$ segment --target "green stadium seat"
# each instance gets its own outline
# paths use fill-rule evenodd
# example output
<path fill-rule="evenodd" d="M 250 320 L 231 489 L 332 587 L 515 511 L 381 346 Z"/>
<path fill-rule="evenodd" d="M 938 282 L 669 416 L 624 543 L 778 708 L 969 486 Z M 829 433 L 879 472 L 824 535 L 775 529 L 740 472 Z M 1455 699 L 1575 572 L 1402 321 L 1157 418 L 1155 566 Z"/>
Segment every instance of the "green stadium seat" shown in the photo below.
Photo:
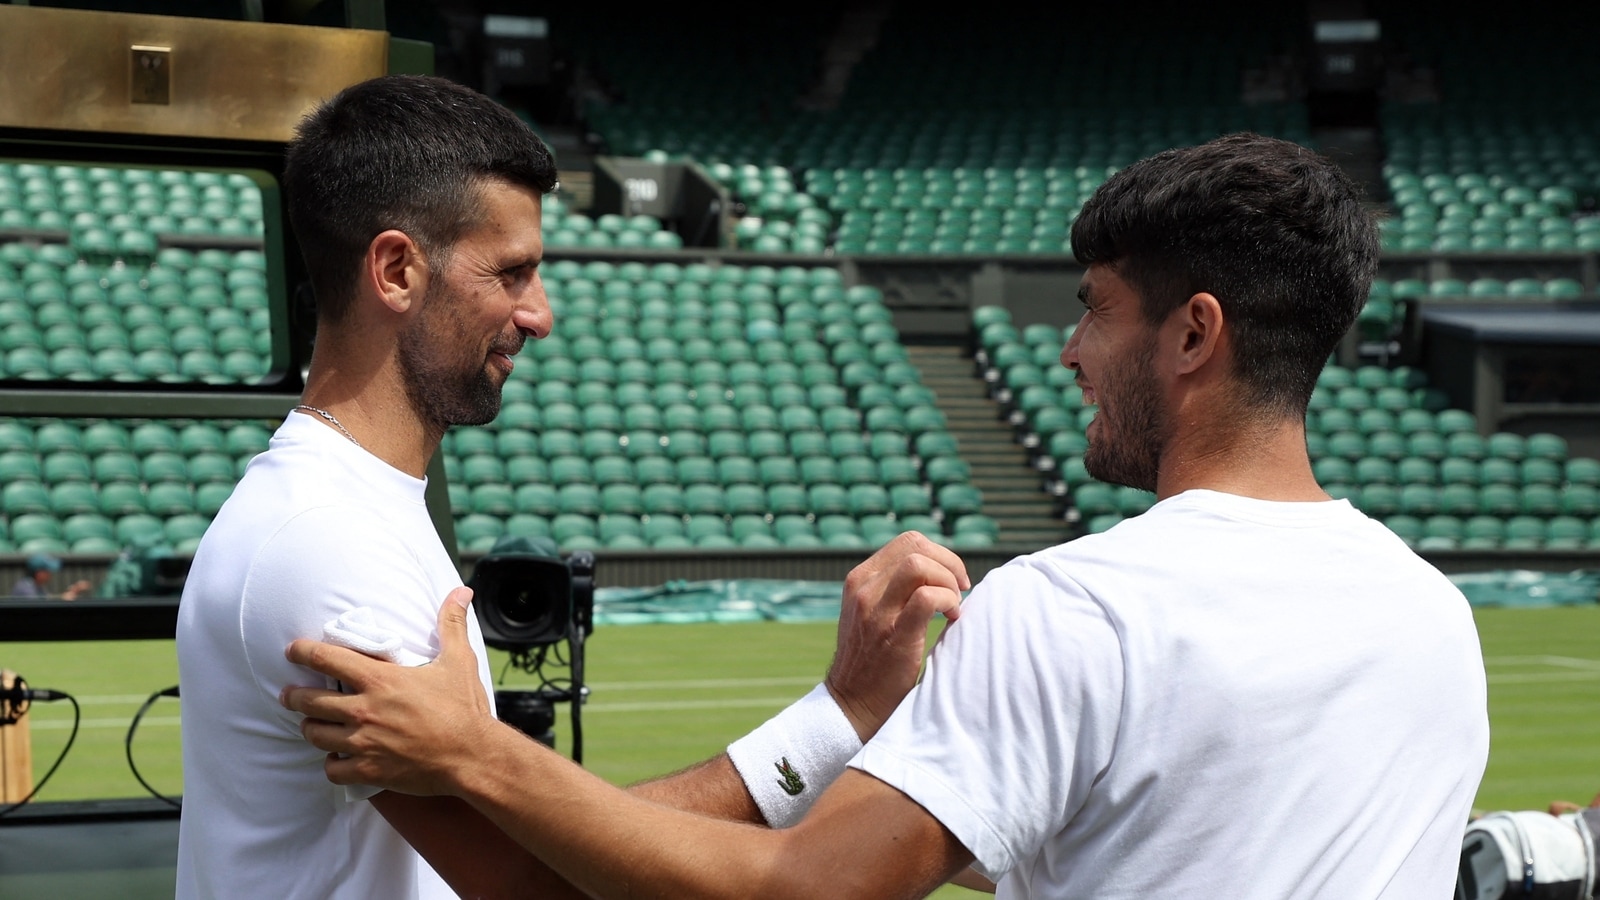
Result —
<path fill-rule="evenodd" d="M 1518 513 L 1522 507 L 1521 491 L 1511 484 L 1497 483 L 1486 483 L 1479 489 L 1479 505 L 1481 513 L 1498 516 L 1509 516 Z"/>
<path fill-rule="evenodd" d="M 1493 484 L 1520 485 L 1522 481 L 1522 467 L 1517 463 L 1511 460 L 1494 457 L 1482 459 L 1478 466 L 1479 481 L 1484 484 Z"/>
<path fill-rule="evenodd" d="M 187 513 L 169 517 L 164 524 L 164 534 L 167 541 L 174 546 L 176 552 L 192 554 L 209 526 L 210 521 L 209 517 L 193 513 Z"/>
<path fill-rule="evenodd" d="M 601 511 L 600 492 L 594 484 L 586 482 L 568 482 L 560 485 L 557 489 L 557 506 L 560 514 L 590 517 L 599 515 Z"/>
<path fill-rule="evenodd" d="M 1464 458 L 1450 457 L 1438 461 L 1440 482 L 1445 485 L 1460 484 L 1475 486 L 1480 483 L 1480 467 L 1476 461 Z"/>
<path fill-rule="evenodd" d="M 1438 494 L 1438 507 L 1441 513 L 1456 516 L 1471 516 L 1479 511 L 1479 502 L 1478 491 L 1474 486 L 1467 484 L 1447 484 L 1440 488 Z"/>
<path fill-rule="evenodd" d="M 600 508 L 603 514 L 639 516 L 644 513 L 643 492 L 638 484 L 619 483 L 606 485 L 600 489 Z"/>
<path fill-rule="evenodd" d="M 151 544 L 165 541 L 165 531 L 163 521 L 155 516 L 143 513 L 133 513 L 117 517 L 114 528 L 115 539 L 121 546 Z"/>
<path fill-rule="evenodd" d="M 556 490 L 552 485 L 541 483 L 529 483 L 517 487 L 514 492 L 514 500 L 517 512 L 549 518 L 554 516 L 560 511 Z"/>
<path fill-rule="evenodd" d="M 793 515 L 805 515 L 810 509 L 810 499 L 805 487 L 797 483 L 775 483 L 767 486 L 767 507 L 769 512 L 776 516 Z"/>
<path fill-rule="evenodd" d="M 1568 457 L 1568 448 L 1566 440 L 1558 435 L 1546 433 L 1535 433 L 1527 437 L 1524 447 L 1524 452 L 1527 459 L 1532 460 L 1536 459 L 1551 461 L 1557 463 L 1564 463 Z"/>
<path fill-rule="evenodd" d="M 720 514 L 691 514 L 685 522 L 685 535 L 696 547 L 725 547 L 736 546 L 729 531 L 728 523 Z"/>
<path fill-rule="evenodd" d="M 1474 550 L 1497 549 L 1502 544 L 1505 534 L 1505 519 L 1498 516 L 1484 515 L 1474 515 L 1464 520 L 1460 545 L 1461 549 Z"/>
<path fill-rule="evenodd" d="M 730 484 L 724 488 L 723 511 L 732 516 L 749 515 L 764 515 L 767 511 L 767 490 L 760 485 L 749 483 Z"/>
<path fill-rule="evenodd" d="M 808 509 L 813 515 L 840 515 L 848 513 L 850 509 L 848 491 L 842 486 L 834 482 L 813 483 L 807 487 Z"/>
<path fill-rule="evenodd" d="M 40 470 L 40 475 L 45 483 L 52 485 L 70 481 L 87 482 L 93 478 L 88 460 L 82 453 L 75 450 L 57 450 L 44 457 Z"/>
<path fill-rule="evenodd" d="M 1526 456 L 1527 442 L 1523 436 L 1508 432 L 1497 432 L 1488 436 L 1486 448 L 1488 455 L 1496 458 L 1517 461 L 1521 461 Z"/>
<path fill-rule="evenodd" d="M 547 538 L 551 536 L 550 524 L 548 518 L 539 515 L 519 513 L 507 518 L 504 528 L 504 535 L 523 537 L 538 537 Z"/>
<path fill-rule="evenodd" d="M 1568 484 L 1562 491 L 1562 512 L 1568 516 L 1591 517 L 1600 516 L 1600 489 L 1591 484 Z"/>
<path fill-rule="evenodd" d="M 598 531 L 596 521 L 589 516 L 576 514 L 560 514 L 551 519 L 551 535 L 563 549 L 592 547 L 598 540 Z"/>
<path fill-rule="evenodd" d="M 1560 489 L 1548 484 L 1527 484 L 1522 487 L 1520 509 L 1523 513 L 1541 517 L 1553 516 L 1561 511 Z"/>
<path fill-rule="evenodd" d="M 1563 515 L 1553 517 L 1547 520 L 1543 545 L 1547 550 L 1578 550 L 1584 548 L 1588 541 L 1589 526 L 1584 519 L 1572 516 Z"/>
<path fill-rule="evenodd" d="M 1364 457 L 1355 462 L 1353 472 L 1353 482 L 1363 486 L 1375 484 L 1396 484 L 1399 478 L 1395 465 L 1389 459 L 1377 457 Z M 1335 478 L 1335 482 L 1351 482 L 1351 478 Z M 1334 460 L 1340 462 L 1345 460 Z"/>
<path fill-rule="evenodd" d="M 8 516 L 15 516 L 33 513 L 49 513 L 52 507 L 49 492 L 45 485 L 35 479 L 9 481 L 0 492 L 0 510 Z"/>
<path fill-rule="evenodd" d="M 61 520 L 62 539 L 68 543 L 73 553 L 96 552 L 104 552 L 82 549 L 87 541 L 108 541 L 115 550 L 114 526 L 110 518 L 90 512 L 71 515 Z M 98 543 L 87 546 L 102 546 Z"/>
<path fill-rule="evenodd" d="M 197 485 L 195 495 L 195 508 L 197 513 L 211 518 L 216 515 L 233 491 L 234 485 L 232 481 L 225 482 L 213 481 Z"/>
<path fill-rule="evenodd" d="M 1543 520 L 1535 516 L 1519 515 L 1511 518 L 1507 521 L 1503 545 L 1506 549 L 1527 551 L 1542 549 L 1545 536 L 1545 525 Z"/>
<path fill-rule="evenodd" d="M 1488 454 L 1487 443 L 1484 438 L 1473 431 L 1458 431 L 1448 435 L 1445 442 L 1445 450 L 1446 456 L 1477 460 L 1483 460 Z"/>
<path fill-rule="evenodd" d="M 195 506 L 193 490 L 189 484 L 174 482 L 163 482 L 149 485 L 146 497 L 146 508 L 151 514 L 161 517 L 169 517 L 194 512 Z"/>

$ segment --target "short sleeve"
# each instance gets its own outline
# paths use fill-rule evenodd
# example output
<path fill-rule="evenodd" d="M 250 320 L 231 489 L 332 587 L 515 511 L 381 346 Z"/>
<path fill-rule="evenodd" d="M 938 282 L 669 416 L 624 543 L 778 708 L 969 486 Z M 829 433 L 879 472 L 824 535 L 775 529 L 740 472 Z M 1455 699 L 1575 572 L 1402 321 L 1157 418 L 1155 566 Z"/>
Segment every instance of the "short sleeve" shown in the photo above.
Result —
<path fill-rule="evenodd" d="M 931 656 L 922 680 L 851 764 L 901 791 L 939 820 L 975 855 L 978 869 L 994 881 L 1034 854 L 1068 824 L 1111 759 L 1121 712 L 1123 681 L 1122 645 L 1102 608 L 1075 583 L 1019 560 L 992 572 L 969 595 L 959 619 L 947 629 Z"/>
<path fill-rule="evenodd" d="M 300 741 L 300 716 L 279 706 L 278 692 L 288 684 L 324 686 L 328 680 L 317 672 L 290 664 L 283 653 L 290 642 L 299 638 L 322 639 L 326 623 L 361 606 L 372 610 L 375 626 L 399 637 L 403 651 L 429 659 L 437 656 L 437 611 L 444 598 L 433 586 L 420 559 L 398 535 L 367 511 L 341 505 L 311 509 L 297 516 L 266 541 L 249 564 L 240 611 L 241 638 L 246 658 L 270 721 Z"/>

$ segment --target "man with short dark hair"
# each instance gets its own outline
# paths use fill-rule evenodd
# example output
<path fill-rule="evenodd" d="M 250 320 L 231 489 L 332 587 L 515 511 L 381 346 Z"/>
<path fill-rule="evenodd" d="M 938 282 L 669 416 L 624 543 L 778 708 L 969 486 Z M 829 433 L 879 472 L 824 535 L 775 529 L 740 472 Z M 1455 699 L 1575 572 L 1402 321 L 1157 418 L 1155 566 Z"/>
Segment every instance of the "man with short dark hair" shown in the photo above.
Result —
<path fill-rule="evenodd" d="M 561 878 L 459 799 L 414 797 L 366 786 L 332 787 L 323 776 L 324 755 L 301 740 L 300 719 L 276 704 L 280 687 L 315 676 L 285 659 L 284 648 L 294 638 L 322 637 L 386 660 L 392 675 L 436 656 L 438 610 L 462 581 L 431 522 L 424 499 L 425 471 L 448 426 L 489 422 L 498 413 L 501 389 L 524 342 L 550 334 L 553 319 L 540 277 L 542 196 L 557 184 L 550 152 L 517 117 L 480 94 L 441 79 L 390 75 L 348 88 L 307 117 L 288 150 L 285 184 L 291 215 L 316 291 L 319 329 L 302 400 L 245 474 L 203 538 L 184 586 L 177 635 L 184 718 L 185 801 L 179 839 L 178 898 L 573 896 Z M 817 794 L 890 713 L 917 677 L 928 623 L 938 610 L 955 617 L 965 575 L 955 555 L 918 537 L 901 537 L 857 570 L 833 672 L 799 707 L 803 722 L 826 725 L 837 749 L 806 770 Z M 732 757 L 723 755 L 689 771 L 635 789 L 640 797 L 709 815 L 760 823 L 771 805 L 749 792 Z M 493 692 L 480 632 L 474 620 L 459 635 L 476 661 L 467 675 L 469 695 Z M 780 736 L 757 744 L 756 759 L 770 746 L 790 747 Z M 744 768 L 766 783 L 765 760 Z"/>
<path fill-rule="evenodd" d="M 186 583 L 177 636 L 184 706 L 185 807 L 180 836 L 178 897 L 449 895 L 394 828 L 419 819 L 412 800 L 365 789 L 329 792 L 317 776 L 322 757 L 297 741 L 297 717 L 270 712 L 278 683 L 297 676 L 278 646 L 289 638 L 335 632 L 380 633 L 388 659 L 416 664 L 436 652 L 433 622 L 441 598 L 461 582 L 423 503 L 426 467 L 448 426 L 488 422 L 498 411 L 500 390 L 524 341 L 550 332 L 551 314 L 538 277 L 541 196 L 555 187 L 557 173 L 549 151 L 513 114 L 467 89 L 438 79 L 393 77 L 351 86 L 305 118 L 288 151 L 284 187 L 316 295 L 319 329 L 302 400 L 250 467 L 202 540 Z M 490 685 L 486 664 L 478 681 Z"/>
<path fill-rule="evenodd" d="M 622 794 L 493 722 L 481 695 L 462 701 L 475 658 L 462 638 L 465 607 L 448 603 L 441 615 L 442 652 L 434 666 L 391 680 L 378 664 L 321 643 L 296 642 L 289 656 L 355 687 L 355 697 L 306 688 L 286 690 L 284 704 L 305 714 L 308 741 L 349 758 L 329 758 L 329 778 L 463 798 L 592 896 L 849 897 L 921 896 L 970 865 L 998 882 L 1001 896 L 1123 898 L 1170 896 L 1411 900 L 1450 896 L 1464 823 L 1487 757 L 1486 677 L 1473 622 L 1462 594 L 1385 528 L 1319 488 L 1307 457 L 1303 418 L 1316 375 L 1361 308 L 1377 261 L 1377 232 L 1354 185 L 1328 161 L 1287 142 L 1241 134 L 1152 157 L 1118 172 L 1086 204 L 1073 229 L 1073 250 L 1088 266 L 1079 295 L 1087 309 L 1061 355 L 1097 411 L 1084 463 L 1095 477 L 1157 492 L 1154 508 L 1105 532 L 1012 560 L 979 583 L 934 652 L 922 681 L 797 826 L 772 832 L 686 816 Z M 444 726 L 428 713 L 453 704 Z"/>

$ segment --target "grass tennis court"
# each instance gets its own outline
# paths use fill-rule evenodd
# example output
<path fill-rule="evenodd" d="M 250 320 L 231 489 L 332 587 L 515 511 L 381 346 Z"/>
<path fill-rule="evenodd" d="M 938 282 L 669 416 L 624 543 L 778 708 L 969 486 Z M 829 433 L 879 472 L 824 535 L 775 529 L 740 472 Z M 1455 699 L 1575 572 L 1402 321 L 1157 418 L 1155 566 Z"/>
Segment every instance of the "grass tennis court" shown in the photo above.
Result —
<path fill-rule="evenodd" d="M 586 765 L 612 782 L 626 783 L 677 769 L 711 755 L 817 683 L 833 653 L 834 624 L 765 623 L 640 625 L 599 629 L 589 643 L 589 679 L 594 692 L 584 718 Z M 1585 801 L 1600 790 L 1600 616 L 1600 606 L 1477 611 L 1489 678 L 1493 738 L 1489 767 L 1476 805 L 1483 809 L 1542 808 L 1554 797 Z M 33 686 L 65 689 L 81 699 L 84 721 L 74 749 L 39 799 L 54 800 L 136 796 L 143 794 L 125 762 L 123 743 L 130 717 L 149 693 L 177 683 L 172 642 L 0 644 L 0 666 L 21 672 Z M 163 699 L 149 712 L 134 742 L 135 757 L 145 778 L 161 791 L 180 792 L 178 701 Z M 44 773 L 67 737 L 71 711 L 65 703 L 37 706 L 32 721 L 36 778 Z M 565 709 L 558 716 L 558 749 L 571 752 Z M 513 671 L 506 685 L 529 684 L 527 677 Z"/>

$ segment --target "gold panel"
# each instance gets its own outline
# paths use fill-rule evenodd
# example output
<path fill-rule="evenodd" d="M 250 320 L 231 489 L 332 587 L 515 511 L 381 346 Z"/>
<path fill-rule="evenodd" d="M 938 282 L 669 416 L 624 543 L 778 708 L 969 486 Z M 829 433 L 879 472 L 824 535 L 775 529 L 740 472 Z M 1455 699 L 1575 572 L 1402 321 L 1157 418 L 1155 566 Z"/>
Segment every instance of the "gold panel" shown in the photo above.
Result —
<path fill-rule="evenodd" d="M 386 32 L 0 5 L 0 66 L 6 84 L 0 92 L 0 126 L 285 142 L 304 113 L 344 87 L 387 72 L 388 36 Z"/>

